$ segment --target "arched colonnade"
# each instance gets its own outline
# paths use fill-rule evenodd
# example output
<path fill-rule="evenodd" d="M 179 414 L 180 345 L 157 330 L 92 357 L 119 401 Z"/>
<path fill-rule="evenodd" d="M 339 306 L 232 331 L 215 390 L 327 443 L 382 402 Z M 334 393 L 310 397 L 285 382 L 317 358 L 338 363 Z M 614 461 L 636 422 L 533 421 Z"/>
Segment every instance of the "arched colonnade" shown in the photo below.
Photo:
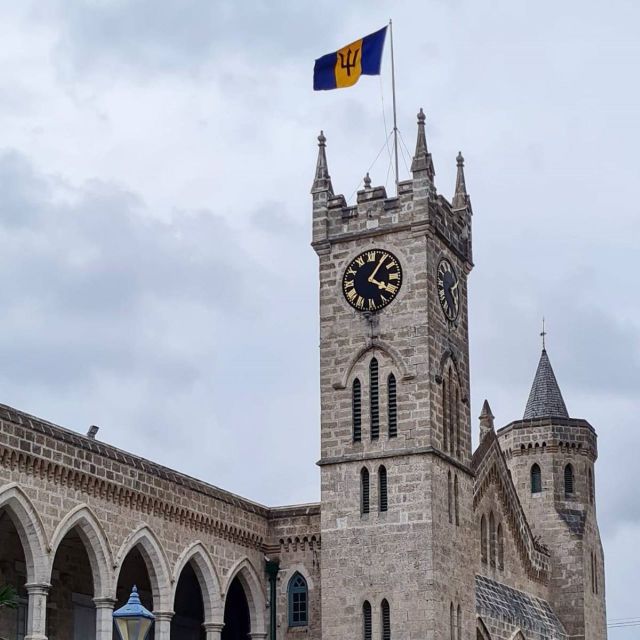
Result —
<path fill-rule="evenodd" d="M 0 488 L 0 527 L 11 528 L 19 539 L 21 560 L 18 564 L 24 567 L 22 584 L 15 584 L 26 596 L 24 622 L 25 640 L 48 640 L 47 631 L 50 626 L 48 601 L 55 594 L 62 599 L 64 589 L 73 590 L 72 580 L 82 580 L 82 562 L 85 566 L 84 591 L 92 591 L 92 596 L 87 608 L 96 640 L 113 640 L 112 612 L 126 601 L 134 581 L 139 582 L 141 600 L 155 613 L 154 640 L 235 640 L 240 637 L 266 638 L 264 593 L 258 571 L 247 557 L 240 559 L 223 579 L 219 574 L 207 549 L 201 541 L 196 541 L 185 548 L 172 567 L 159 539 L 147 525 L 141 525 L 129 534 L 118 550 L 112 549 L 104 530 L 97 517 L 87 505 L 77 505 L 60 521 L 49 540 L 41 519 L 27 495 L 15 482 Z M 64 565 L 72 555 L 77 564 Z M 0 562 L 4 550 L 0 544 Z M 58 630 L 58 636 L 67 634 Z"/>

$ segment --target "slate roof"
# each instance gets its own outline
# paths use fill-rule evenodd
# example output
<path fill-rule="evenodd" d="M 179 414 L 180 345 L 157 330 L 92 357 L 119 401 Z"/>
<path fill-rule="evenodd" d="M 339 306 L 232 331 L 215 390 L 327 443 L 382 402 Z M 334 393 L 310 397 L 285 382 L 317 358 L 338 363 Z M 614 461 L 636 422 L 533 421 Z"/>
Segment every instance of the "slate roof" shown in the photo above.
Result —
<path fill-rule="evenodd" d="M 476 612 L 484 619 L 492 618 L 496 620 L 501 620 L 520 628 L 524 632 L 535 634 L 539 637 L 551 640 L 565 640 L 567 636 L 562 624 L 547 601 L 535 597 L 502 584 L 484 576 L 477 575 L 475 580 L 476 584 Z"/>
<path fill-rule="evenodd" d="M 570 418 L 545 348 L 543 349 L 536 373 L 534 379 L 524 414 L 523 419 L 528 419 L 554 417 L 559 417 Z"/>

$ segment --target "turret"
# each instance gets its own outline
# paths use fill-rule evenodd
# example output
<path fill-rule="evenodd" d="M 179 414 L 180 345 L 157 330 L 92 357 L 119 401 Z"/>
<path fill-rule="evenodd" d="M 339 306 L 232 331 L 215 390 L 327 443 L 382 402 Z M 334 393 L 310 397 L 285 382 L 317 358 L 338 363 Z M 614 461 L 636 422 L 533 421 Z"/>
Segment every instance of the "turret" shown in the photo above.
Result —
<path fill-rule="evenodd" d="M 597 456 L 597 437 L 594 428 L 585 420 L 570 417 L 544 344 L 522 419 L 511 423 L 497 432 L 521 502 L 533 532 L 551 552 L 551 573 L 548 598 L 571 638 L 583 640 L 603 640 L 606 636 L 606 620 L 604 590 L 604 561 L 596 517 L 594 467 Z"/>

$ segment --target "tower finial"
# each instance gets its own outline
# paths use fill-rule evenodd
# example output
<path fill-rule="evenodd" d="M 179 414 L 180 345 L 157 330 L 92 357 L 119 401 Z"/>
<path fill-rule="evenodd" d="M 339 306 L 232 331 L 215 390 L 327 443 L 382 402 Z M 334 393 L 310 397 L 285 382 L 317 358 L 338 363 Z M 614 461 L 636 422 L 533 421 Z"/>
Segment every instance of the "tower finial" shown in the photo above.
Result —
<path fill-rule="evenodd" d="M 545 339 L 547 333 L 545 329 L 545 318 L 543 315 L 542 320 L 542 333 L 541 331 L 540 335 L 542 338 L 542 348 L 544 352 L 546 350 Z"/>
<path fill-rule="evenodd" d="M 467 193 L 464 172 L 464 158 L 461 152 L 459 152 L 456 159 L 457 167 L 457 173 L 454 197 L 453 196 L 452 205 L 454 209 L 458 209 L 466 207 L 469 201 L 469 197 Z"/>
<path fill-rule="evenodd" d="M 481 413 L 479 417 L 480 425 L 480 439 L 482 440 L 486 434 L 494 429 L 494 417 L 491 410 L 488 400 L 485 399 L 482 408 Z"/>
<path fill-rule="evenodd" d="M 312 192 L 319 191 L 328 191 L 333 195 L 333 189 L 330 176 L 328 170 L 328 166 L 326 156 L 326 137 L 321 129 L 318 139 L 318 145 L 319 149 L 314 182 L 312 188 Z"/>
<path fill-rule="evenodd" d="M 411 170 L 414 176 L 424 172 L 432 184 L 434 181 L 435 173 L 431 155 L 428 151 L 425 130 L 425 123 L 426 117 L 422 108 L 417 115 L 418 131 L 415 154 L 411 166 Z"/>

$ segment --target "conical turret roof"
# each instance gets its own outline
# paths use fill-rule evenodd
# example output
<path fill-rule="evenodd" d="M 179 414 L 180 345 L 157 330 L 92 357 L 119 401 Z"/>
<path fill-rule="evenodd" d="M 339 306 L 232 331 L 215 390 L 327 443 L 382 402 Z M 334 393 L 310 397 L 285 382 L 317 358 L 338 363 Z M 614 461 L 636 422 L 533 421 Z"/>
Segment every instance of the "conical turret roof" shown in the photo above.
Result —
<path fill-rule="evenodd" d="M 557 417 L 570 418 L 546 350 L 547 349 L 543 348 L 524 414 L 523 419 L 527 419 Z"/>

